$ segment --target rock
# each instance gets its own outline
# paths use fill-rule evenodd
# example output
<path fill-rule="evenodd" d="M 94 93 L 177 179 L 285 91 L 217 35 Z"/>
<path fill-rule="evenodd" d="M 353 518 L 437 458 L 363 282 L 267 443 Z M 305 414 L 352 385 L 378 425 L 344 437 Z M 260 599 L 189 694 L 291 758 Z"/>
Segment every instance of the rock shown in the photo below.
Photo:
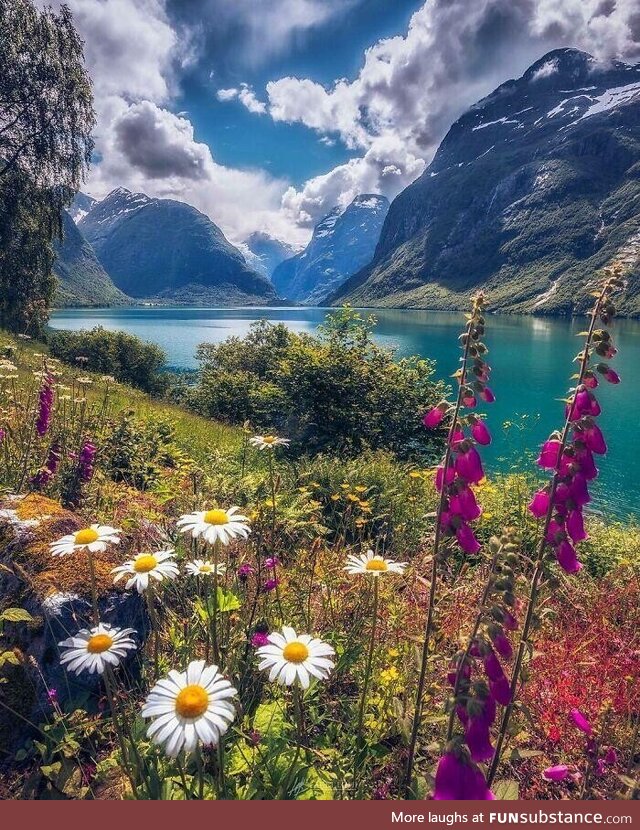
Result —
<path fill-rule="evenodd" d="M 19 660 L 19 666 L 7 666 L 0 670 L 7 681 L 0 688 L 3 698 L 12 700 L 12 707 L 21 716 L 37 723 L 50 711 L 49 691 L 55 689 L 57 700 L 63 706 L 68 701 L 83 698 L 89 708 L 97 706 L 100 680 L 84 672 L 78 676 L 67 673 L 60 665 L 58 643 L 81 628 L 92 626 L 91 585 L 87 557 L 81 553 L 53 558 L 48 551 L 51 542 L 82 527 L 85 522 L 53 501 L 36 493 L 24 496 L 9 496 L 0 502 L 0 609 L 22 607 L 35 619 L 33 623 L 4 623 L 0 652 L 13 649 Z M 115 626 L 135 628 L 141 646 L 150 630 L 144 600 L 136 593 L 127 592 L 112 583 L 111 569 L 126 558 L 125 551 L 116 546 L 95 556 L 95 564 L 100 620 Z M 3 737 L 3 717 L 15 739 L 16 715 L 7 722 L 7 713 L 0 711 L 0 744 Z M 135 652 L 127 662 L 127 669 L 137 674 L 138 660 Z"/>

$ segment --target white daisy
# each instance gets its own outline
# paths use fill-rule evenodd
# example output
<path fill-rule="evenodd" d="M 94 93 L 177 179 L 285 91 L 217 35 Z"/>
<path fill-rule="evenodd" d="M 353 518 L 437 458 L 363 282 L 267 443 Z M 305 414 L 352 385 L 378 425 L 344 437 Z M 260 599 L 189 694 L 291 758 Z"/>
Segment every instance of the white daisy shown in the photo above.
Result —
<path fill-rule="evenodd" d="M 67 555 L 85 548 L 92 553 L 104 552 L 109 544 L 118 544 L 120 540 L 119 535 L 120 531 L 112 527 L 92 523 L 90 527 L 79 530 L 74 533 L 65 536 L 50 544 L 51 554 L 55 556 Z"/>
<path fill-rule="evenodd" d="M 78 674 L 85 669 L 90 673 L 102 674 L 107 665 L 114 667 L 119 665 L 126 656 L 128 651 L 134 650 L 138 647 L 130 635 L 137 633 L 131 628 L 120 629 L 112 627 L 107 624 L 100 623 L 90 629 L 82 629 L 76 635 L 57 644 L 63 651 L 59 662 L 69 671 Z"/>
<path fill-rule="evenodd" d="M 385 573 L 403 574 L 408 562 L 397 562 L 387 559 L 380 555 L 376 555 L 372 550 L 368 550 L 365 554 L 347 556 L 347 564 L 344 569 L 351 574 L 368 574 L 375 577 Z"/>
<path fill-rule="evenodd" d="M 272 450 L 278 446 L 287 446 L 290 444 L 290 440 L 272 435 L 257 435 L 249 439 L 249 443 L 253 446 L 261 450 Z"/>
<path fill-rule="evenodd" d="M 212 562 L 200 559 L 196 559 L 186 564 L 186 570 L 190 575 L 213 576 L 216 571 L 219 576 L 224 575 L 227 566 L 223 563 L 218 563 L 217 566 Z"/>
<path fill-rule="evenodd" d="M 246 538 L 250 532 L 247 516 L 238 514 L 239 507 L 232 507 L 227 510 L 219 509 L 214 509 L 206 511 L 198 511 L 181 516 L 177 522 L 177 526 L 181 532 L 190 532 L 193 538 L 201 537 L 207 542 L 212 544 L 219 540 L 222 544 L 227 544 L 236 537 Z"/>
<path fill-rule="evenodd" d="M 190 662 L 185 672 L 170 671 L 167 677 L 159 681 L 151 690 L 142 709 L 142 717 L 154 718 L 146 734 L 158 745 L 164 744 L 166 754 L 170 757 L 176 757 L 183 748 L 189 753 L 195 749 L 199 741 L 205 745 L 216 745 L 235 717 L 236 711 L 229 699 L 237 696 L 237 691 L 220 673 L 217 666 L 205 666 L 204 660 Z"/>
<path fill-rule="evenodd" d="M 116 575 L 114 579 L 114 584 L 125 576 L 130 576 L 125 586 L 127 590 L 135 586 L 138 592 L 141 593 L 148 588 L 150 578 L 160 582 L 164 579 L 174 580 L 179 572 L 178 567 L 173 558 L 175 552 L 171 549 L 154 553 L 139 553 L 134 558 L 115 568 L 110 572 Z"/>
<path fill-rule="evenodd" d="M 311 676 L 321 680 L 327 678 L 334 664 L 329 658 L 335 654 L 333 648 L 326 643 L 307 634 L 297 635 L 294 629 L 283 625 L 282 634 L 276 631 L 268 636 L 269 644 L 258 648 L 256 653 L 261 660 L 259 670 L 269 669 L 269 680 L 285 685 L 292 685 L 298 679 L 303 689 L 308 688 Z"/>

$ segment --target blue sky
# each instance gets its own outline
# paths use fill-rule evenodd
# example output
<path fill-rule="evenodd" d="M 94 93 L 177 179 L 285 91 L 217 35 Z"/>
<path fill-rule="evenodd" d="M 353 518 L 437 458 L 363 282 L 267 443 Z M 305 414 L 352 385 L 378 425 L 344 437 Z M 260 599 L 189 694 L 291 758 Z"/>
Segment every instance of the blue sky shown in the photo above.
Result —
<path fill-rule="evenodd" d="M 344 208 L 360 193 L 380 193 L 391 199 L 423 173 L 452 123 L 471 105 L 509 78 L 517 77 L 545 53 L 559 47 L 581 48 L 603 61 L 618 58 L 634 64 L 640 61 L 640 16 L 637 0 L 182 0 L 67 0 L 85 45 L 86 62 L 94 84 L 96 112 L 96 159 L 85 189 L 99 199 L 116 186 L 188 202 L 207 214 L 236 245 L 256 230 L 301 247 L 310 237 L 314 224 L 336 206 Z"/>

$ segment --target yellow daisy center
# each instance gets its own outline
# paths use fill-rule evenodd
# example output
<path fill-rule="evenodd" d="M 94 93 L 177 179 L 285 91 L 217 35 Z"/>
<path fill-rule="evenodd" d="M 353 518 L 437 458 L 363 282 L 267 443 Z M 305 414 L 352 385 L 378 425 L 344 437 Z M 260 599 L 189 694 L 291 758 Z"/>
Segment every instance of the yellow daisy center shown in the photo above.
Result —
<path fill-rule="evenodd" d="M 263 436 L 263 439 L 262 439 L 265 444 L 274 444 L 277 440 L 277 436 L 268 435 L 267 436 Z"/>
<path fill-rule="evenodd" d="M 113 644 L 113 639 L 109 636 L 105 634 L 98 634 L 90 637 L 87 644 L 87 651 L 92 654 L 99 654 L 109 650 Z"/>
<path fill-rule="evenodd" d="M 214 509 L 206 512 L 203 517 L 204 522 L 211 525 L 224 525 L 229 522 L 229 518 L 227 512 L 221 509 Z"/>
<path fill-rule="evenodd" d="M 208 573 L 212 572 L 213 569 L 211 565 L 207 564 L 202 564 L 199 569 L 201 573 Z"/>
<path fill-rule="evenodd" d="M 309 650 L 305 644 L 295 641 L 297 642 L 291 642 L 286 645 L 283 650 L 283 658 L 289 662 L 296 663 L 302 663 L 309 657 Z"/>
<path fill-rule="evenodd" d="M 87 545 L 96 541 L 100 537 L 97 531 L 91 528 L 83 529 L 76 532 L 74 536 L 75 543 L 82 545 Z"/>
<path fill-rule="evenodd" d="M 208 708 L 209 702 L 209 696 L 206 690 L 200 685 L 189 685 L 180 691 L 175 700 L 175 712 L 179 715 L 185 718 L 196 718 L 202 716 Z"/>
<path fill-rule="evenodd" d="M 368 560 L 365 567 L 369 571 L 374 571 L 379 572 L 388 570 L 388 566 L 386 562 L 382 559 L 373 558 L 375 559 Z"/>
<path fill-rule="evenodd" d="M 156 557 L 150 554 L 146 554 L 139 557 L 134 561 L 133 568 L 136 573 L 147 573 L 153 570 L 158 564 Z"/>

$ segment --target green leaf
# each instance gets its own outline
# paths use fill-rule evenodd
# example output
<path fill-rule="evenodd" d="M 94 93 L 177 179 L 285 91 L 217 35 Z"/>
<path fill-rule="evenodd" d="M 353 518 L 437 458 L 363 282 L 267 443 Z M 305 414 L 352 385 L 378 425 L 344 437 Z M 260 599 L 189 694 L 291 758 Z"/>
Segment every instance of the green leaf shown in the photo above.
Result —
<path fill-rule="evenodd" d="M 331 783 L 333 776 L 324 771 L 319 771 L 312 767 L 310 767 L 307 772 L 305 784 L 297 797 L 297 800 L 334 800 L 334 792 Z"/>
<path fill-rule="evenodd" d="M 242 606 L 240 600 L 232 591 L 226 592 L 218 585 L 217 592 L 218 609 L 220 613 L 227 613 L 238 609 Z"/>
<path fill-rule="evenodd" d="M 8 608 L 0 614 L 0 620 L 11 622 L 33 622 L 34 618 L 25 610 L 20 608 Z"/>
<path fill-rule="evenodd" d="M 256 731 L 265 739 L 281 737 L 285 731 L 285 722 L 284 711 L 281 705 L 274 700 L 273 702 L 263 703 L 257 707 L 254 717 L 253 726 Z"/>
<path fill-rule="evenodd" d="M 505 779 L 495 783 L 493 790 L 496 800 L 518 800 L 519 796 L 519 792 L 518 781 L 511 779 Z"/>

